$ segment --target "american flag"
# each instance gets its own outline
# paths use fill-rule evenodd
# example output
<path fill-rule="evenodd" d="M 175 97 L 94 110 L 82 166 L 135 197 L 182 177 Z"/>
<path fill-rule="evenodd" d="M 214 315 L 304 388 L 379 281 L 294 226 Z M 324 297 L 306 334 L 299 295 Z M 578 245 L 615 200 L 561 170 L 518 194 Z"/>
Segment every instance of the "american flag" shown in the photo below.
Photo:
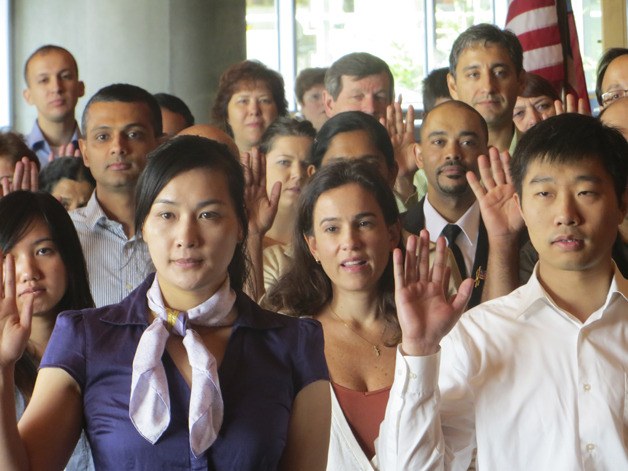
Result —
<path fill-rule="evenodd" d="M 535 73 L 542 76 L 552 83 L 559 93 L 572 93 L 585 100 L 585 106 L 589 109 L 589 102 L 581 55 L 579 49 L 577 33 L 570 0 L 509 0 L 506 28 L 511 30 L 518 36 L 524 51 L 524 67 L 526 71 Z"/>

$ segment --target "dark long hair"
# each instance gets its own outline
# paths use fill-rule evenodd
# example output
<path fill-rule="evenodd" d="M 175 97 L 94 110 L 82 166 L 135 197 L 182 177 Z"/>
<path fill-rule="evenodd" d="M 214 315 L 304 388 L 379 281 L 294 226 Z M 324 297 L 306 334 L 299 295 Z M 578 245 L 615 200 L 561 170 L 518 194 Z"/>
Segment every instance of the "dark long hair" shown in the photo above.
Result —
<path fill-rule="evenodd" d="M 276 285 L 268 291 L 265 302 L 271 309 L 298 316 L 316 316 L 332 298 L 332 287 L 331 282 L 321 265 L 316 262 L 310 252 L 304 236 L 313 235 L 313 216 L 316 203 L 322 194 L 330 190 L 353 183 L 358 185 L 373 195 L 381 209 L 386 223 L 389 227 L 399 221 L 399 214 L 394 195 L 390 187 L 375 167 L 370 163 L 358 160 L 341 160 L 324 166 L 316 172 L 305 188 L 299 200 L 295 230 L 293 237 L 293 260 L 287 271 L 281 276 Z M 378 283 L 379 297 L 379 312 L 383 315 L 390 332 L 393 332 L 392 342 L 396 344 L 400 338 L 400 332 L 394 300 L 394 285 L 392 255 Z M 400 240 L 399 247 L 403 248 Z"/>
<path fill-rule="evenodd" d="M 56 307 L 56 312 L 94 307 L 94 303 L 89 286 L 87 270 L 80 242 L 73 224 L 67 212 L 57 200 L 46 192 L 15 191 L 0 199 L 0 246 L 3 253 L 9 252 L 26 234 L 37 220 L 47 225 L 65 267 L 67 278 L 67 290 Z M 25 396 L 31 396 L 37 372 L 37 360 L 26 352 L 16 364 L 16 385 Z"/>
<path fill-rule="evenodd" d="M 155 199 L 165 186 L 175 177 L 190 170 L 201 169 L 208 169 L 221 172 L 225 177 L 235 212 L 241 226 L 244 240 L 246 240 L 248 229 L 248 221 L 244 198 L 244 177 L 241 165 L 232 155 L 226 145 L 217 142 L 203 137 L 186 135 L 173 138 L 160 146 L 148 155 L 148 163 L 138 181 L 136 192 L 135 228 L 140 238 L 142 228 L 152 205 Z M 247 273 L 245 242 L 239 242 L 236 247 L 233 257 L 228 267 L 231 286 L 237 290 L 242 289 Z"/>

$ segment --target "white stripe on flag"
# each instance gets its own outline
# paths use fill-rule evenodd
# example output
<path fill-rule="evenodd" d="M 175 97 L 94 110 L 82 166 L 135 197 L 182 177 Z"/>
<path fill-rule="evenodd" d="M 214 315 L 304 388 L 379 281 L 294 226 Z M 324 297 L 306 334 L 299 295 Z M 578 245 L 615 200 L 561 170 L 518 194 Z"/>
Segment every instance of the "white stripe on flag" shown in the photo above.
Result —
<path fill-rule="evenodd" d="M 506 28 L 512 31 L 516 34 L 521 34 L 549 26 L 556 25 L 557 23 L 557 13 L 555 5 L 548 7 L 540 8 L 528 11 L 517 16 L 508 23 L 506 24 Z"/>
<path fill-rule="evenodd" d="M 526 71 L 532 72 L 539 69 L 562 63 L 562 47 L 560 43 L 552 46 L 543 47 L 524 52 L 524 67 Z"/>

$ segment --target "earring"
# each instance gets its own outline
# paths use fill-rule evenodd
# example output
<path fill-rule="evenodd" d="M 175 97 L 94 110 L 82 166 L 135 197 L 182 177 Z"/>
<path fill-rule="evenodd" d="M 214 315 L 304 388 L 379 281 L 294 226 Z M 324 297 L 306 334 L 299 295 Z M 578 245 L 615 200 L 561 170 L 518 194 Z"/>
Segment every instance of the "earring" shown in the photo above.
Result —
<path fill-rule="evenodd" d="M 316 259 L 315 258 L 315 262 L 320 265 L 321 264 L 320 260 Z"/>

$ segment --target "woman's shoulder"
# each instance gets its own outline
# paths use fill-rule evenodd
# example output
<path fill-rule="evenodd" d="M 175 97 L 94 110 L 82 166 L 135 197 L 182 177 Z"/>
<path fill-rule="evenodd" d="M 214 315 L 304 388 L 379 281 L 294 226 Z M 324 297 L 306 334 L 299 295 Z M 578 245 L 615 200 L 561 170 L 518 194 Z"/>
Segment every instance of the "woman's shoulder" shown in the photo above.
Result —
<path fill-rule="evenodd" d="M 79 323 L 100 325 L 101 321 L 107 324 L 134 325 L 135 324 L 146 324 L 146 292 L 149 280 L 153 279 L 149 276 L 149 279 L 145 281 L 133 291 L 125 298 L 118 303 L 99 307 L 63 311 L 58 317 L 57 322 L 69 322 L 75 324 Z"/>

